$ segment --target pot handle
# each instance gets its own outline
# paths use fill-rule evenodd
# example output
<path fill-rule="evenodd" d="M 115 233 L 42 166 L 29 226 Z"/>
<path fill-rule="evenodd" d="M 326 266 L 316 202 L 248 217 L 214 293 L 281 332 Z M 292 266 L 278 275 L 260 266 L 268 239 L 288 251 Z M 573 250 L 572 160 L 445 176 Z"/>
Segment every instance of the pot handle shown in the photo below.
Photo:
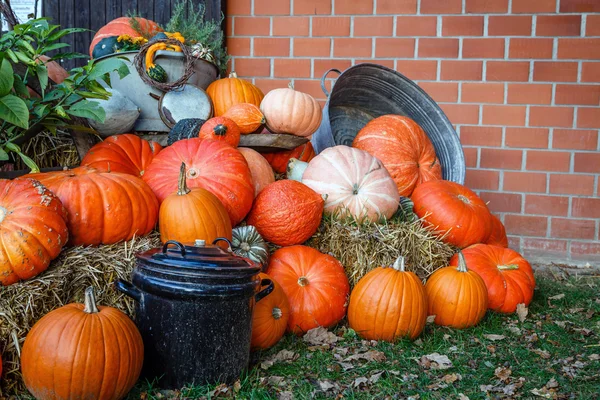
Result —
<path fill-rule="evenodd" d="M 173 240 L 169 240 L 163 245 L 162 252 L 164 254 L 166 254 L 169 246 L 171 244 L 175 246 L 180 250 L 181 256 L 185 258 L 186 252 L 185 248 L 183 244 L 177 241 Z"/>
<path fill-rule="evenodd" d="M 257 302 L 261 300 L 268 295 L 273 292 L 274 288 L 274 284 L 272 280 L 270 279 L 262 279 L 261 282 L 261 287 L 267 285 L 269 286 L 258 293 L 255 296 L 255 301 Z"/>
<path fill-rule="evenodd" d="M 228 251 L 231 252 L 232 252 L 232 244 L 230 240 L 224 237 L 218 237 L 211 243 L 214 245 L 221 241 L 223 241 L 227 243 L 228 245 Z"/>
<path fill-rule="evenodd" d="M 142 295 L 140 291 L 130 283 L 121 279 L 119 279 L 114 283 L 116 288 L 116 289 L 128 296 L 139 302 L 141 301 Z"/>
<path fill-rule="evenodd" d="M 325 82 L 325 78 L 326 80 L 328 74 L 332 72 L 336 72 L 339 76 L 340 75 L 343 73 L 341 71 L 335 68 L 332 68 L 327 71 L 324 74 L 321 79 L 321 86 L 322 90 L 326 96 L 327 97 L 329 97 L 330 93 L 326 88 Z"/>

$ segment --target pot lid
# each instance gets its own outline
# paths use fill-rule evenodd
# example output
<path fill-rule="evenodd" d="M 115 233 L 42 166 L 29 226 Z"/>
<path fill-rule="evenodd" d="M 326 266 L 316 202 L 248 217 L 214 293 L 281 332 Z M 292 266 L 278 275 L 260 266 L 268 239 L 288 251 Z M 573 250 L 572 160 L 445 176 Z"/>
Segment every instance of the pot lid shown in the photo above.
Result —
<path fill-rule="evenodd" d="M 203 89 L 191 84 L 186 84 L 181 88 L 167 92 L 162 95 L 159 101 L 158 109 L 160 117 L 167 126 L 171 128 L 180 120 L 188 118 L 198 118 L 208 120 L 213 114 L 213 108 L 211 99 Z"/>

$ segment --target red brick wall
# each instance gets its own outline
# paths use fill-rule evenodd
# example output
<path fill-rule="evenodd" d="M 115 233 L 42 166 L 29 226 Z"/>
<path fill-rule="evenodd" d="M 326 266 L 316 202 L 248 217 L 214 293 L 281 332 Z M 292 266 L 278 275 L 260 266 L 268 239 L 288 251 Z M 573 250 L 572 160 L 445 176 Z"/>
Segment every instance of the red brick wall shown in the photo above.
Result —
<path fill-rule="evenodd" d="M 393 68 L 417 82 L 440 104 L 460 134 L 468 167 L 466 184 L 480 193 L 506 225 L 512 247 L 530 256 L 559 256 L 559 260 L 596 261 L 600 259 L 599 225 L 600 219 L 600 154 L 599 150 L 600 104 L 600 0 L 227 0 L 227 46 L 233 56 L 232 67 L 240 76 L 250 79 L 264 91 L 285 86 L 292 79 L 296 88 L 325 101 L 318 82 L 324 71 L 333 67 L 344 69 L 367 60 Z"/>

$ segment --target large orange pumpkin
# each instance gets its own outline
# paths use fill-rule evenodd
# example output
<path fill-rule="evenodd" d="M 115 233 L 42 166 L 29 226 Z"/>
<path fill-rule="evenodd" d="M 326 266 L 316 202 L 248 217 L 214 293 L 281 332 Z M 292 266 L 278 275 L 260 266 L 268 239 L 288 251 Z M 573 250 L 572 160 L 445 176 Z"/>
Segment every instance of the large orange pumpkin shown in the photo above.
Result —
<path fill-rule="evenodd" d="M 247 223 L 256 227 L 258 231 L 267 241 L 280 246 L 289 246 L 303 243 L 311 237 L 317 230 L 320 224 L 324 207 L 324 200 L 320 195 L 302 183 L 291 180 L 281 180 L 270 184 L 257 196 L 254 205 L 247 218 Z"/>
<path fill-rule="evenodd" d="M 377 221 L 383 217 L 390 219 L 398 208 L 399 200 L 398 191 L 394 181 L 378 159 L 363 151 L 346 146 L 341 145 L 328 148 L 323 151 L 306 165 L 292 159 L 288 166 L 288 179 L 293 172 L 293 168 L 306 168 L 301 176 L 301 182 L 325 197 L 325 212 L 342 217 L 349 214 L 357 220 L 365 218 L 372 221 Z"/>
<path fill-rule="evenodd" d="M 396 115 L 385 115 L 369 121 L 358 133 L 353 142 L 352 146 L 368 152 L 379 159 L 387 169 L 397 185 L 400 196 L 409 197 L 417 186 L 423 182 L 442 179 L 442 170 L 433 146 L 431 142 L 421 127 L 414 121 L 407 117 Z"/>
<path fill-rule="evenodd" d="M 414 204 L 414 211 L 419 218 L 423 218 L 425 223 L 438 231 L 447 233 L 442 240 L 448 243 L 463 248 L 476 243 L 480 243 L 490 236 L 490 213 L 486 205 L 473 191 L 462 185 L 450 181 L 440 180 L 426 182 L 418 186 L 413 193 L 411 198 Z"/>
<path fill-rule="evenodd" d="M 271 279 L 274 284 L 274 288 L 272 292 L 256 303 L 253 313 L 252 328 L 251 348 L 256 349 L 268 349 L 277 343 L 285 333 L 289 317 L 289 303 L 286 295 L 281 286 L 268 275 L 264 273 L 260 273 L 260 279 Z"/>
<path fill-rule="evenodd" d="M 499 246 L 502 247 L 508 247 L 508 240 L 504 226 L 497 216 L 491 213 L 490 228 L 490 235 L 485 241 L 486 244 Z"/>
<path fill-rule="evenodd" d="M 266 121 L 264 116 L 260 110 L 256 105 L 249 103 L 239 103 L 231 106 L 223 116 L 228 117 L 236 123 L 240 130 L 240 134 L 249 134 L 257 131 L 264 125 Z"/>
<path fill-rule="evenodd" d="M 322 113 L 321 106 L 313 97 L 308 94 L 294 90 L 291 83 L 288 88 L 280 88 L 274 89 L 267 93 L 260 105 L 260 109 L 266 118 L 266 125 L 269 130 L 274 133 L 286 133 L 306 137 L 311 135 L 319 128 L 322 118 Z"/>
<path fill-rule="evenodd" d="M 220 200 L 208 190 L 199 187 L 190 190 L 186 183 L 186 165 L 182 162 L 178 183 L 178 190 L 166 198 L 160 206 L 159 217 L 159 230 L 163 244 L 171 239 L 183 243 L 192 243 L 197 239 L 202 239 L 211 244 L 217 237 L 225 237 L 232 240 L 232 229 L 230 220 L 226 210 Z"/>
<path fill-rule="evenodd" d="M 161 202 L 168 196 L 177 191 L 178 177 L 182 161 L 186 164 L 187 170 L 186 177 L 189 188 L 201 187 L 213 193 L 223 204 L 229 215 L 232 227 L 242 221 L 252 206 L 254 195 L 251 172 L 245 159 L 239 151 L 224 142 L 207 139 L 192 138 L 179 141 L 161 151 L 153 160 L 143 177 Z"/>
<path fill-rule="evenodd" d="M 92 147 L 82 160 L 81 165 L 85 165 L 93 167 L 104 172 L 122 172 L 140 177 L 144 175 L 145 170 L 150 164 L 155 155 L 162 150 L 162 146 L 156 142 L 143 140 L 138 136 L 134 134 L 123 134 L 108 137 L 103 142 L 99 143 Z"/>
<path fill-rule="evenodd" d="M 128 174 L 101 172 L 91 167 L 83 166 L 71 170 L 32 174 L 26 176 L 38 180 L 58 197 L 68 211 L 68 225 L 71 245 L 89 245 L 110 244 L 148 234 L 155 227 L 158 217 L 158 202 L 149 186 L 139 178 Z"/>
<path fill-rule="evenodd" d="M 484 316 L 488 307 L 488 297 L 485 283 L 477 273 L 468 269 L 463 254 L 458 253 L 458 267 L 449 266 L 438 269 L 428 279 L 425 286 L 428 305 L 428 315 L 435 315 L 434 321 L 437 325 L 448 326 L 459 329 L 467 328 L 477 325 Z"/>
<path fill-rule="evenodd" d="M 67 212 L 58 198 L 38 182 L 30 179 L 10 180 L 0 179 L 0 239 L 2 243 L 0 250 L 0 286 L 13 284 L 21 280 L 33 277 L 44 271 L 48 268 L 50 261 L 58 256 L 62 248 L 68 242 L 67 217 Z"/>
<path fill-rule="evenodd" d="M 255 190 L 255 197 L 268 185 L 275 181 L 274 173 L 270 165 L 262 155 L 254 150 L 249 148 L 241 147 L 237 149 L 241 152 L 248 164 L 250 169 Z"/>
<path fill-rule="evenodd" d="M 238 146 L 240 139 L 240 131 L 236 123 L 227 117 L 222 116 L 220 117 L 215 117 L 208 120 L 201 126 L 198 137 L 202 139 L 211 139 L 224 142 L 234 147 Z"/>
<path fill-rule="evenodd" d="M 281 285 L 288 299 L 290 307 L 290 316 L 288 322 L 288 330 L 297 334 L 301 334 L 316 327 L 321 326 L 328 328 L 338 323 L 345 315 L 350 287 L 344 269 L 340 262 L 333 257 L 310 247 L 298 245 L 279 249 L 273 253 L 266 272 Z"/>
<path fill-rule="evenodd" d="M 276 173 L 285 173 L 288 163 L 291 158 L 297 158 L 299 161 L 308 162 L 315 157 L 315 151 L 310 141 L 292 150 L 268 153 L 261 153 L 271 166 Z"/>
<path fill-rule="evenodd" d="M 414 272 L 404 270 L 404 257 L 399 257 L 391 268 L 381 267 L 375 269 L 366 274 L 357 284 L 352 291 L 348 308 L 348 320 L 350 326 L 364 339 L 394 341 L 402 337 L 414 339 L 420 335 L 425 326 L 427 315 L 427 301 L 423 284 Z"/>
<path fill-rule="evenodd" d="M 157 33 L 163 31 L 154 21 L 139 17 L 120 17 L 111 21 L 99 29 L 94 36 L 89 48 L 89 54 L 92 55 L 93 49 L 97 43 L 101 41 L 103 38 L 112 36 L 129 35 L 133 37 L 143 36 L 149 38 L 153 36 Z M 136 19 L 138 31 L 132 24 L 132 19 Z"/>
<path fill-rule="evenodd" d="M 515 312 L 518 304 L 523 303 L 528 306 L 532 299 L 536 283 L 533 271 L 528 261 L 523 258 L 520 254 L 513 250 L 497 246 L 477 244 L 461 250 L 470 269 L 478 274 L 486 284 L 488 295 L 488 306 L 491 310 L 503 313 L 510 313 Z M 450 265 L 458 265 L 459 261 L 457 254 L 450 261 Z"/>
<path fill-rule="evenodd" d="M 264 96 L 261 90 L 250 82 L 239 78 L 235 72 L 231 72 L 228 78 L 219 79 L 211 83 L 206 90 L 212 101 L 215 116 L 221 116 L 227 112 L 233 105 L 241 103 L 250 103 L 259 106 Z"/>
<path fill-rule="evenodd" d="M 120 310 L 110 307 L 97 306 L 91 286 L 85 291 L 85 304 L 72 303 L 54 310 L 47 314 L 35 324 L 26 337 L 21 354 L 21 369 L 26 387 L 37 399 L 46 400 L 86 399 L 105 400 L 118 400 L 124 398 L 137 381 L 143 364 L 144 350 L 142 338 L 134 323 Z"/>

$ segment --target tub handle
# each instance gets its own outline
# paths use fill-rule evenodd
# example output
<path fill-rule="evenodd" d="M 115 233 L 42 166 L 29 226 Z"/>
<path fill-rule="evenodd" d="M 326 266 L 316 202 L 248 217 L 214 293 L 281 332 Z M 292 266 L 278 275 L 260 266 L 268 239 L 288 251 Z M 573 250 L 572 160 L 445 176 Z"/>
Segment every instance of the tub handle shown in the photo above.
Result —
<path fill-rule="evenodd" d="M 261 282 L 261 287 L 264 286 L 268 285 L 268 287 L 262 290 L 258 293 L 255 296 L 255 301 L 257 302 L 261 300 L 268 295 L 274 290 L 274 284 L 272 280 L 270 279 L 262 279 Z"/>
<path fill-rule="evenodd" d="M 336 72 L 339 76 L 340 75 L 343 73 L 341 71 L 335 68 L 332 68 L 327 71 L 324 74 L 321 79 L 321 86 L 322 90 L 327 97 L 329 97 L 330 93 L 331 92 L 328 92 L 326 88 L 325 81 L 327 77 L 328 74 L 332 72 Z"/>
<path fill-rule="evenodd" d="M 184 245 L 177 241 L 173 240 L 168 240 L 164 245 L 162 251 L 163 254 L 166 254 L 169 246 L 171 244 L 177 247 L 180 251 L 181 255 L 184 259 L 186 255 L 186 251 Z"/>
<path fill-rule="evenodd" d="M 116 289 L 128 296 L 139 302 L 141 301 L 142 295 L 140 291 L 130 283 L 121 279 L 119 279 L 114 283 L 116 288 Z"/>
<path fill-rule="evenodd" d="M 224 237 L 218 237 L 211 243 L 214 245 L 222 241 L 226 242 L 228 244 L 228 248 L 227 250 L 228 252 L 232 252 L 232 244 L 230 240 Z"/>

